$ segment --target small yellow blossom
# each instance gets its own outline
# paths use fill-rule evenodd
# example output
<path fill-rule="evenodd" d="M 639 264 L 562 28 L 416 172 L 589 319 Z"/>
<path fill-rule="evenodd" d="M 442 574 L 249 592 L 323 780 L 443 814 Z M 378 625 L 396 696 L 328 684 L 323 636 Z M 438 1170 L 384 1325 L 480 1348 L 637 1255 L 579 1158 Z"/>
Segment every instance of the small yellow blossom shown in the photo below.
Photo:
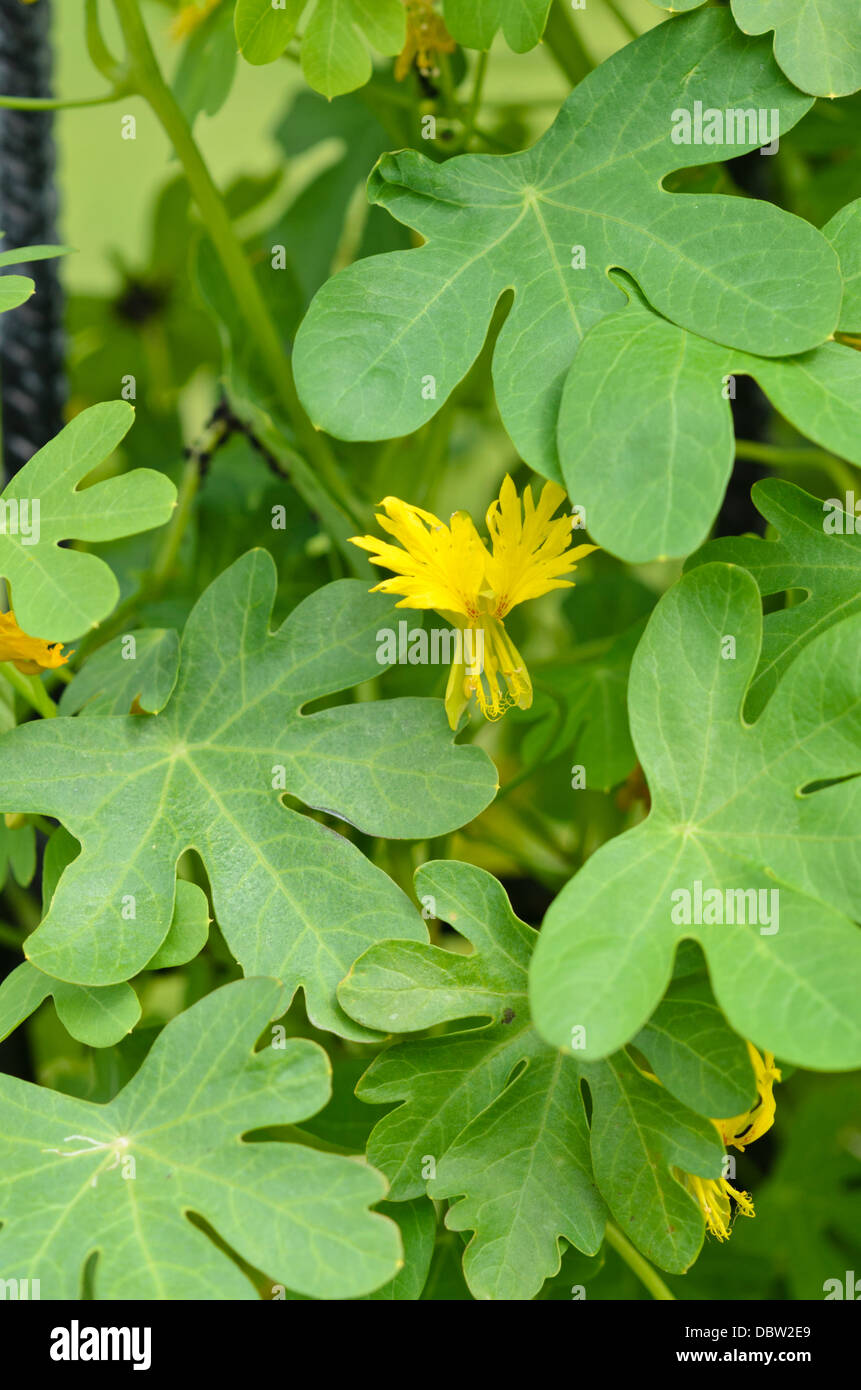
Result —
<path fill-rule="evenodd" d="M 408 74 L 414 61 L 423 76 L 436 76 L 438 71 L 435 64 L 435 56 L 439 53 L 453 53 L 457 46 L 449 33 L 441 16 L 434 11 L 433 0 L 404 0 L 407 16 L 407 33 L 405 45 L 397 60 L 395 67 L 395 79 L 401 82 Z"/>
<path fill-rule="evenodd" d="M 172 22 L 170 28 L 171 37 L 177 41 L 186 38 L 198 28 L 218 6 L 221 0 L 195 0 L 183 6 Z"/>
<path fill-rule="evenodd" d="M 742 1150 L 759 1138 L 772 1126 L 776 1109 L 772 1085 L 781 1079 L 780 1071 L 774 1065 L 774 1055 L 766 1051 L 763 1058 L 749 1041 L 748 1048 L 756 1077 L 757 1099 L 749 1110 L 729 1119 L 712 1120 L 726 1147 L 732 1146 Z M 730 1199 L 736 1204 L 737 1211 L 752 1218 L 756 1213 L 750 1195 L 731 1186 L 725 1178 L 705 1179 L 689 1174 L 684 1174 L 685 1185 L 697 1201 L 704 1215 L 707 1229 L 721 1241 L 727 1240 L 731 1233 L 732 1223 Z"/>
<path fill-rule="evenodd" d="M 0 661 L 10 661 L 24 674 L 35 674 L 43 670 L 56 668 L 68 662 L 68 655 L 62 655 L 62 643 L 56 642 L 51 643 L 30 636 L 19 627 L 15 619 L 13 611 L 6 613 L 0 613 Z"/>
<path fill-rule="evenodd" d="M 395 572 L 375 586 L 375 591 L 403 595 L 396 607 L 434 610 L 462 634 L 469 633 L 473 640 L 460 646 L 481 654 L 480 668 L 458 659 L 451 666 L 445 701 L 450 725 L 454 729 L 473 694 L 485 718 L 498 719 L 512 704 L 526 710 L 532 704 L 532 686 L 525 663 L 506 633 L 503 620 L 515 605 L 573 583 L 562 577 L 574 571 L 577 561 L 597 548 L 589 543 L 571 548 L 572 517 L 553 517 L 566 494 L 556 483 L 546 483 L 536 506 L 529 485 L 520 499 L 510 477 L 506 476 L 498 497 L 485 514 L 491 547 L 480 537 L 469 515 L 456 511 L 447 525 L 434 515 L 394 497 L 384 498 L 376 520 L 400 545 L 369 536 L 351 538 L 353 543 L 369 552 L 372 562 Z"/>

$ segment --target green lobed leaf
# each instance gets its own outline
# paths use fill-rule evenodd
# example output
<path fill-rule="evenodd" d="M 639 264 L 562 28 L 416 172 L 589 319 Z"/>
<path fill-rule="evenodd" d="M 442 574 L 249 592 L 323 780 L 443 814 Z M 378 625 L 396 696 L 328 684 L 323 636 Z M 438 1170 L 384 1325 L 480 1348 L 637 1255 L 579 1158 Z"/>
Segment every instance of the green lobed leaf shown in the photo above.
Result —
<path fill-rule="evenodd" d="M 368 45 L 381 54 L 393 56 L 405 45 L 406 15 L 401 0 L 317 0 L 306 17 L 301 44 L 301 60 L 303 72 L 310 86 L 329 98 L 349 92 L 365 84 L 371 78 L 372 66 Z M 262 65 L 277 59 L 295 34 L 299 20 L 308 7 L 308 0 L 287 0 L 283 8 L 273 9 L 271 0 L 237 0 L 234 17 L 236 39 L 241 53 L 251 64 Z"/>
<path fill-rule="evenodd" d="M 493 360 L 494 384 L 502 420 L 521 456 L 540 472 L 557 477 L 556 421 L 564 381 L 583 334 L 623 302 L 606 269 L 618 265 L 636 278 L 650 302 L 671 320 L 716 342 L 759 354 L 784 356 L 814 348 L 830 335 L 838 320 L 841 286 L 836 256 L 819 232 L 770 204 L 719 195 L 699 197 L 665 192 L 660 181 L 673 170 L 742 153 L 756 144 L 680 146 L 671 139 L 673 110 L 691 105 L 690 72 L 698 69 L 697 99 L 730 107 L 779 109 L 781 132 L 789 129 L 811 105 L 773 65 L 766 41 L 742 37 L 726 12 L 711 9 L 654 29 L 617 53 L 575 88 L 549 131 L 528 151 L 509 156 L 462 155 L 440 165 L 412 151 L 383 156 L 371 176 L 368 195 L 427 240 L 422 248 L 363 259 L 337 274 L 318 292 L 296 338 L 295 363 L 298 391 L 315 424 L 344 439 L 376 439 L 410 434 L 435 414 L 479 354 L 497 301 L 513 289 L 514 303 L 497 338 Z M 585 248 L 586 266 L 572 269 L 572 246 Z"/>
<path fill-rule="evenodd" d="M 527 993 L 528 964 L 538 934 L 514 916 L 502 886 L 482 869 L 452 861 L 427 864 L 416 875 L 417 894 L 474 946 L 467 955 L 416 942 L 380 943 L 359 958 L 338 992 L 345 1009 L 370 1026 L 405 1033 L 454 1020 L 489 1018 L 487 1026 L 394 1044 L 372 1063 L 356 1092 L 369 1102 L 402 1102 L 378 1123 L 368 1143 L 368 1157 L 390 1178 L 392 1199 L 416 1196 L 436 1165 L 426 1190 L 434 1198 L 457 1198 L 445 1221 L 449 1229 L 474 1231 L 464 1257 L 464 1274 L 475 1298 L 529 1299 L 559 1270 L 563 1239 L 590 1255 L 599 1249 L 608 1205 L 634 1241 L 663 1266 L 683 1270 L 695 1256 L 704 1236 L 701 1215 L 670 1169 L 677 1164 L 708 1177 L 719 1172 L 721 1147 L 715 1130 L 620 1056 L 588 1069 L 543 1043 L 531 1025 Z M 611 1155 L 624 1150 L 629 1167 L 643 1167 L 653 1204 L 649 1207 L 641 1185 L 639 1207 L 631 1208 L 628 1177 L 617 1176 Z M 590 1135 L 580 1092 L 582 1076 L 599 1100 Z M 625 1118 L 604 1100 L 607 1086 L 627 1096 Z M 662 1217 L 666 1209 L 673 1211 L 672 1231 Z"/>
<path fill-rule="evenodd" d="M 276 8 L 269 0 L 236 0 L 234 15 L 234 29 L 239 50 L 245 60 L 253 65 L 263 65 L 273 61 L 280 56 L 293 36 L 307 0 L 285 0 L 284 4 Z"/>
<path fill-rule="evenodd" d="M 71 1036 L 92 1047 L 109 1047 L 117 1043 L 132 1030 L 140 1017 L 141 1010 L 136 991 L 127 983 L 90 987 L 58 981 L 26 961 L 10 973 L 0 985 L 0 1039 L 4 1038 L 29 1017 L 49 996 L 53 997 L 58 1017 Z M 181 880 L 177 882 L 172 920 L 166 938 L 146 967 L 152 969 L 183 964 L 197 956 L 207 940 L 209 925 L 208 904 L 204 893 L 195 884 Z M 44 909 L 49 906 L 62 873 L 80 852 L 80 844 L 60 826 L 51 836 L 43 852 L 42 891 Z"/>
<path fill-rule="evenodd" d="M 60 542 L 72 539 L 89 542 L 105 541 L 151 529 L 167 522 L 175 505 L 176 490 L 164 473 L 142 468 L 81 488 L 88 474 L 106 459 L 124 438 L 134 420 L 134 408 L 122 400 L 92 406 L 73 418 L 55 438 L 38 451 L 7 485 L 1 498 L 10 517 L 12 501 L 19 516 L 19 531 L 13 534 L 9 520 L 0 536 L 0 572 L 11 586 L 17 622 L 28 634 L 45 639 L 67 641 L 81 635 L 108 615 L 120 595 L 117 580 L 103 560 L 80 550 L 61 547 Z M 19 505 L 27 502 L 31 524 L 34 517 L 31 505 L 39 501 L 39 525 L 26 534 Z"/>
<path fill-rule="evenodd" d="M 423 1197 L 410 1202 L 396 1204 L 389 1202 L 381 1204 L 380 1211 L 391 1218 L 399 1227 L 404 1250 L 403 1266 L 393 1280 L 365 1296 L 370 1301 L 416 1301 L 421 1297 L 427 1278 L 434 1249 L 436 1230 L 436 1214 L 432 1202 Z"/>
<path fill-rule="evenodd" d="M 566 380 L 559 416 L 559 452 L 565 483 L 572 498 L 584 508 L 591 534 L 600 545 L 631 562 L 688 554 L 705 540 L 719 509 L 733 464 L 734 442 L 728 383 L 738 374 L 753 376 L 785 418 L 820 445 L 861 465 L 861 353 L 834 340 L 797 357 L 773 359 L 725 349 L 685 331 L 656 314 L 633 287 L 627 308 L 605 318 L 586 335 Z M 859 271 L 857 245 L 861 238 L 861 203 L 858 199 L 823 230 L 844 262 L 850 307 Z"/>
<path fill-rule="evenodd" d="M 707 1114 L 714 1118 L 730 1118 L 750 1110 L 756 1098 L 754 1077 L 745 1041 L 729 1030 L 705 980 L 701 975 L 674 980 L 662 1001 L 644 1028 L 634 1039 L 634 1045 L 646 1055 L 661 1083 L 685 1105 L 701 1114 Z"/>
<path fill-rule="evenodd" d="M 714 561 L 741 565 L 752 574 L 763 596 L 789 591 L 806 591 L 805 598 L 764 615 L 761 657 L 744 705 L 747 718 L 758 716 L 793 660 L 810 641 L 833 625 L 861 611 L 861 524 L 861 520 L 844 511 L 845 499 L 828 499 L 829 506 L 785 480 L 770 478 L 755 483 L 751 495 L 757 509 L 774 530 L 767 541 L 757 537 L 727 537 L 710 542 L 686 563 L 689 570 Z M 835 530 L 825 533 L 826 522 Z"/>
<path fill-rule="evenodd" d="M 834 97 L 854 93 L 861 85 L 861 18 L 855 0 L 731 0 L 732 13 L 741 30 L 754 36 L 774 32 L 774 55 L 778 64 L 793 83 L 804 91 L 823 97 Z M 676 12 L 689 11 L 702 5 L 705 0 L 649 0 L 659 8 Z"/>
<path fill-rule="evenodd" d="M 750 34 L 774 33 L 774 52 L 777 62 L 790 79 L 804 91 L 830 98 L 849 94 L 861 88 L 861 12 L 854 0 L 748 0 L 732 0 L 732 11 L 740 28 Z"/>
<path fill-rule="evenodd" d="M 703 946 L 717 1002 L 735 1032 L 788 1061 L 821 1069 L 848 1069 L 861 1061 L 856 982 L 861 956 L 861 936 L 851 920 L 861 916 L 861 780 L 861 617 L 838 623 L 809 643 L 787 670 L 756 724 L 746 723 L 741 712 L 759 659 L 762 627 L 760 595 L 752 575 L 734 566 L 709 564 L 684 576 L 658 603 L 634 658 L 628 692 L 632 734 L 652 795 L 648 819 L 600 848 L 563 890 L 547 914 L 532 967 L 530 993 L 537 1026 L 549 1043 L 567 1048 L 573 1026 L 585 1029 L 585 1056 L 602 1057 L 625 1043 L 645 1024 L 667 986 L 678 941 L 693 938 Z M 695 918 L 696 883 L 705 892 L 777 892 L 779 898 L 765 897 L 763 919 L 744 902 L 745 923 Z M 685 891 L 693 921 L 683 918 Z"/>
<path fill-rule="evenodd" d="M 236 50 L 232 20 L 229 7 L 221 5 L 214 9 L 190 35 L 184 46 L 173 82 L 173 94 L 191 127 L 201 111 L 212 117 L 219 112 L 229 97 L 236 70 Z"/>
<path fill-rule="evenodd" d="M 394 1275 L 400 1261 L 396 1227 L 366 1208 L 385 1194 L 383 1178 L 361 1162 L 282 1142 L 249 1143 L 245 1135 L 264 1126 L 296 1123 L 325 1104 L 330 1084 L 326 1053 L 312 1041 L 294 1039 L 254 1052 L 255 1040 L 278 1010 L 281 991 L 277 981 L 258 979 L 233 982 L 207 996 L 164 1027 L 136 1075 L 108 1105 L 95 1105 L 4 1075 L 0 1081 L 0 1277 L 40 1279 L 42 1299 L 79 1299 L 85 1263 L 96 1253 L 93 1283 L 96 1299 L 254 1299 L 257 1292 L 233 1262 L 187 1216 L 199 1214 L 247 1262 L 289 1287 L 316 1298 L 343 1298 L 367 1293 Z"/>
<path fill-rule="evenodd" d="M 489 49 L 497 33 L 501 30 L 509 47 L 516 53 L 525 53 L 539 43 L 545 27 L 552 0 L 444 0 L 444 15 L 446 26 L 454 39 L 461 45 L 485 51 Z"/>
<path fill-rule="evenodd" d="M 118 715 L 130 713 L 135 702 L 148 713 L 159 713 L 172 693 L 178 675 L 180 650 L 178 634 L 172 629 L 145 629 L 116 637 L 90 655 L 82 668 L 61 695 L 59 706 L 62 715 Z"/>
<path fill-rule="evenodd" d="M 348 840 L 280 802 L 285 792 L 379 837 L 414 838 L 447 833 L 486 807 L 497 789 L 493 764 L 479 749 L 454 746 L 441 701 L 420 698 L 358 703 L 301 714 L 302 706 L 379 674 L 376 630 L 395 621 L 392 607 L 357 581 L 338 581 L 315 592 L 273 634 L 268 626 L 276 584 L 275 563 L 266 551 L 251 551 L 236 562 L 205 591 L 186 624 L 178 684 L 159 715 L 59 718 L 24 725 L 0 738 L 0 800 L 22 811 L 30 803 L 61 821 L 83 848 L 63 874 L 44 920 L 27 941 L 27 958 L 49 974 L 79 984 L 115 984 L 144 968 L 168 933 L 173 908 L 177 859 L 190 846 L 199 852 L 209 875 L 216 916 L 228 945 L 246 974 L 269 973 L 285 982 L 284 1008 L 302 985 L 309 1016 L 318 1026 L 365 1038 L 337 1007 L 334 991 L 357 955 L 377 938 L 420 936 L 422 921 L 401 891 Z"/>

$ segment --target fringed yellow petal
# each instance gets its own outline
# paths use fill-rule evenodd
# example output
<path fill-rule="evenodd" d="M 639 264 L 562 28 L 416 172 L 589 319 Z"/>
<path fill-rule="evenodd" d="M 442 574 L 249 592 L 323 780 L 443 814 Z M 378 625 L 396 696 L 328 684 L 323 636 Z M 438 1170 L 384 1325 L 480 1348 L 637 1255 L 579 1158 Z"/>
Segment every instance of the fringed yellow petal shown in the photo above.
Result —
<path fill-rule="evenodd" d="M 385 514 L 376 514 L 380 526 L 398 541 L 403 549 L 370 536 L 351 538 L 353 543 L 371 553 L 372 562 L 393 570 L 397 577 L 383 581 L 377 588 L 385 593 L 400 593 L 404 598 L 399 607 L 448 609 L 470 619 L 478 615 L 479 595 L 484 577 L 486 552 L 471 520 L 465 513 L 454 513 L 449 527 L 433 514 L 388 496 L 381 504 Z"/>
<path fill-rule="evenodd" d="M 433 9 L 433 0 L 404 0 L 407 13 L 407 30 L 405 46 L 397 58 L 394 73 L 396 81 L 402 81 L 408 74 L 414 62 L 424 76 L 438 75 L 438 69 L 435 60 L 438 53 L 455 53 L 456 45 L 445 25 L 443 18 Z"/>
<path fill-rule="evenodd" d="M 376 591 L 401 595 L 397 608 L 433 609 L 459 630 L 482 636 L 483 660 L 479 671 L 462 660 L 452 664 L 445 699 L 449 723 L 455 728 L 472 696 L 485 717 L 494 721 L 514 705 L 524 710 L 532 704 L 532 685 L 523 659 L 509 638 L 501 620 L 514 605 L 572 582 L 561 577 L 575 569 L 576 561 L 597 548 L 587 544 L 571 548 L 572 521 L 569 515 L 553 518 L 566 493 L 552 481 L 545 484 L 536 505 L 529 486 L 520 499 L 510 476 L 506 476 L 486 518 L 492 549 L 480 538 L 471 519 L 465 512 L 454 512 L 448 525 L 432 513 L 391 496 L 384 498 L 375 519 L 396 544 L 367 535 L 353 538 L 351 542 L 369 553 L 371 561 L 393 572 L 374 587 Z"/>
<path fill-rule="evenodd" d="M 560 577 L 574 570 L 577 556 L 569 548 L 572 536 L 572 519 L 567 514 L 553 520 L 553 515 L 565 497 L 564 489 L 551 481 L 544 485 L 538 504 L 534 504 L 530 486 L 525 489 L 522 501 L 517 496 L 512 480 L 506 475 L 497 501 L 488 509 L 486 520 L 492 543 L 492 556 L 487 563 L 487 577 L 495 597 L 494 615 L 502 619 L 516 605 L 560 587 L 570 587 L 572 581 Z M 578 547 L 580 555 L 594 548 Z"/>
<path fill-rule="evenodd" d="M 685 1177 L 685 1184 L 698 1203 L 703 1214 L 707 1230 L 722 1242 L 728 1240 L 731 1234 L 733 1221 L 731 1199 L 736 1205 L 736 1213 L 749 1217 L 756 1216 L 750 1195 L 732 1187 L 726 1179 L 704 1179 L 688 1173 Z"/>

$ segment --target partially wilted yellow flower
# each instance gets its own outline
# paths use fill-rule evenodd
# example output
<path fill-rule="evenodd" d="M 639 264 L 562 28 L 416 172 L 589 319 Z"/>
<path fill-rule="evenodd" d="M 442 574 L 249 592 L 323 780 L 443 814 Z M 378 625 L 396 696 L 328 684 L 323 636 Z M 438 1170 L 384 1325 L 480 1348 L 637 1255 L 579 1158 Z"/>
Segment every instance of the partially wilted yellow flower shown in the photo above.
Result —
<path fill-rule="evenodd" d="M 24 674 L 35 674 L 43 670 L 56 668 L 68 662 L 68 655 L 62 655 L 62 643 L 56 642 L 52 643 L 29 636 L 18 625 L 13 611 L 0 614 L 0 662 L 10 661 Z"/>
<path fill-rule="evenodd" d="M 503 620 L 514 606 L 560 587 L 571 587 L 572 581 L 561 577 L 574 571 L 577 561 L 598 547 L 586 544 L 571 548 L 572 517 L 553 515 L 566 495 L 562 486 L 546 482 L 536 506 L 529 485 L 520 499 L 510 477 L 506 476 L 498 497 L 485 514 L 492 548 L 481 539 L 469 515 L 463 512 L 454 513 L 448 526 L 433 514 L 393 497 L 384 498 L 376 520 L 400 545 L 368 536 L 352 538 L 353 543 L 369 552 L 372 562 L 394 571 L 394 576 L 381 581 L 373 590 L 403 595 L 397 608 L 433 609 L 461 634 L 468 633 L 472 642 L 461 642 L 461 657 L 467 645 L 474 656 L 452 662 L 445 700 L 449 723 L 454 729 L 473 694 L 485 718 L 498 719 L 512 704 L 526 710 L 532 704 L 532 687 L 524 661 L 506 633 Z"/>
<path fill-rule="evenodd" d="M 454 53 L 457 46 L 448 31 L 442 18 L 434 9 L 433 0 L 404 0 L 407 16 L 407 32 L 405 45 L 397 60 L 395 67 L 395 79 L 400 82 L 404 79 L 415 61 L 420 72 L 426 76 L 436 75 L 435 56 L 439 53 Z"/>
<path fill-rule="evenodd" d="M 773 1125 L 776 1105 L 773 1094 L 773 1084 L 781 1079 L 780 1071 L 774 1065 L 774 1055 L 766 1051 L 763 1058 L 749 1041 L 748 1048 L 756 1077 L 757 1099 L 749 1110 L 730 1119 L 712 1120 L 725 1146 L 731 1146 L 743 1150 L 766 1132 Z M 704 1215 L 707 1229 L 721 1241 L 727 1240 L 731 1234 L 732 1222 L 730 1200 L 734 1201 L 738 1212 L 751 1218 L 756 1214 L 750 1195 L 733 1187 L 725 1178 L 705 1179 L 685 1173 L 685 1185 L 696 1199 Z"/>

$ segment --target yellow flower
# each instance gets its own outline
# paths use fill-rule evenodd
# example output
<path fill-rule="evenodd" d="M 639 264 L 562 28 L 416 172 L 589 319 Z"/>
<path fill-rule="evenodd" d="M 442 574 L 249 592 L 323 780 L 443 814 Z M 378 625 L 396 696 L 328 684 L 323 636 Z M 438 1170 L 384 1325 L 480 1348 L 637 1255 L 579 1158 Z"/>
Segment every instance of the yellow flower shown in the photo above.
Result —
<path fill-rule="evenodd" d="M 197 0 L 197 3 L 186 4 L 178 13 L 172 22 L 170 28 L 171 37 L 177 41 L 184 39 L 194 32 L 217 7 L 221 0 Z"/>
<path fill-rule="evenodd" d="M 725 1146 L 732 1146 L 742 1150 L 764 1134 L 774 1123 L 775 1107 L 773 1084 L 781 1079 L 780 1070 L 774 1067 L 774 1055 L 766 1051 L 764 1059 L 749 1041 L 748 1048 L 756 1077 L 757 1097 L 750 1110 L 730 1119 L 712 1120 Z M 726 1179 L 705 1179 L 685 1173 L 685 1185 L 698 1202 L 705 1218 L 707 1229 L 721 1241 L 727 1240 L 731 1234 L 732 1224 L 730 1198 L 736 1204 L 737 1212 L 750 1217 L 756 1215 L 750 1195 L 733 1187 Z"/>
<path fill-rule="evenodd" d="M 557 483 L 545 483 L 537 506 L 528 485 L 520 499 L 510 477 L 505 476 L 498 499 L 493 502 L 485 515 L 492 548 L 482 540 L 468 514 L 456 511 L 448 526 L 433 514 L 393 497 L 384 498 L 376 520 L 400 545 L 368 536 L 352 538 L 353 543 L 369 552 L 372 562 L 394 571 L 394 576 L 381 581 L 373 590 L 403 595 L 397 608 L 433 609 L 459 631 L 461 658 L 452 663 L 445 700 L 450 725 L 454 729 L 473 694 L 485 718 L 498 719 L 512 704 L 526 710 L 532 703 L 532 685 L 522 658 L 506 633 L 503 620 L 514 606 L 560 587 L 572 587 L 572 581 L 561 577 L 574 571 L 577 561 L 598 547 L 586 544 L 571 548 L 572 520 L 568 515 L 552 518 L 566 493 Z"/>
<path fill-rule="evenodd" d="M 10 661 L 24 674 L 35 674 L 43 670 L 56 668 L 68 662 L 68 655 L 62 655 L 62 643 L 57 642 L 51 643 L 29 636 L 17 624 L 14 614 L 11 610 L 7 613 L 0 613 L 0 661 Z"/>
<path fill-rule="evenodd" d="M 395 67 L 395 77 L 398 82 L 404 79 L 415 61 L 420 72 L 425 76 L 436 76 L 435 55 L 439 53 L 453 53 L 457 46 L 448 31 L 442 18 L 434 11 L 433 0 L 404 0 L 407 13 L 407 31 L 405 45 L 397 60 Z"/>

